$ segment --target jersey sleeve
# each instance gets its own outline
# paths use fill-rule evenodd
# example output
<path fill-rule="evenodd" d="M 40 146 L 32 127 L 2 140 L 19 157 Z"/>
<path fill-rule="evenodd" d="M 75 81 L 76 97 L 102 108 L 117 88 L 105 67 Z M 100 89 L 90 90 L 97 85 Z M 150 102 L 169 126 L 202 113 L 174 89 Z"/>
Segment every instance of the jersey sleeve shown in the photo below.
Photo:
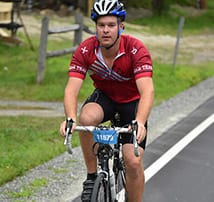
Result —
<path fill-rule="evenodd" d="M 133 54 L 134 60 L 134 64 L 133 69 L 134 67 L 134 73 L 135 79 L 137 79 L 143 77 L 152 77 L 153 71 L 152 60 L 150 54 L 148 50 L 143 44 L 144 43 L 138 42 L 138 44 L 136 46 L 136 54 Z"/>
<path fill-rule="evenodd" d="M 68 76 L 71 77 L 76 77 L 82 79 L 84 79 L 86 75 L 88 67 L 88 58 L 90 58 L 90 46 L 89 48 L 90 43 L 89 39 L 87 40 L 82 42 L 75 51 L 72 57 L 69 68 L 68 72 Z M 92 40 L 91 38 L 90 40 Z"/>

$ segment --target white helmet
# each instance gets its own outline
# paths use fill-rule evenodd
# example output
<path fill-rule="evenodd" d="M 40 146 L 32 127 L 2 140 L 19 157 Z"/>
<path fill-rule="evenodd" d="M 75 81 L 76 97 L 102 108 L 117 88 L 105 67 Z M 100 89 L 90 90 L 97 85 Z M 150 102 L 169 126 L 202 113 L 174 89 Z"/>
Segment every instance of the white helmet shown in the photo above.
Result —
<path fill-rule="evenodd" d="M 121 18 L 122 21 L 124 21 L 126 16 L 126 10 L 124 8 L 123 4 L 117 0 L 100 0 L 97 2 L 95 2 L 91 13 L 91 18 L 93 21 L 97 21 L 97 18 L 100 16 L 113 15 Z"/>

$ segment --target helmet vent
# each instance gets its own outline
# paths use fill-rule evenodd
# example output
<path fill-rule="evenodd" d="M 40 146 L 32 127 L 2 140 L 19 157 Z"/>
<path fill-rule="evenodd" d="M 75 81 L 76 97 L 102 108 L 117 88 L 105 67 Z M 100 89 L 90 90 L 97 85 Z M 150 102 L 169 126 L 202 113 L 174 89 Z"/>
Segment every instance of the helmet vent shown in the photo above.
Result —
<path fill-rule="evenodd" d="M 105 7 L 107 8 L 103 10 L 109 10 L 109 9 L 111 5 L 111 3 L 110 3 Z"/>

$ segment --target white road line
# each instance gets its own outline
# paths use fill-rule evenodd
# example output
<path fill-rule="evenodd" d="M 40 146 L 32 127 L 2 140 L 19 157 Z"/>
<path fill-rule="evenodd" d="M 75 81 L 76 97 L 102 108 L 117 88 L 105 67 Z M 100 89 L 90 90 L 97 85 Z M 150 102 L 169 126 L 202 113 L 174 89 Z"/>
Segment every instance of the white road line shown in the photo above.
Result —
<path fill-rule="evenodd" d="M 145 170 L 145 183 L 147 182 L 159 171 L 171 160 L 181 151 L 192 141 L 198 136 L 207 128 L 212 124 L 214 123 L 214 114 L 212 114 L 205 120 L 201 123 L 184 137 L 172 147 L 158 159 Z"/>

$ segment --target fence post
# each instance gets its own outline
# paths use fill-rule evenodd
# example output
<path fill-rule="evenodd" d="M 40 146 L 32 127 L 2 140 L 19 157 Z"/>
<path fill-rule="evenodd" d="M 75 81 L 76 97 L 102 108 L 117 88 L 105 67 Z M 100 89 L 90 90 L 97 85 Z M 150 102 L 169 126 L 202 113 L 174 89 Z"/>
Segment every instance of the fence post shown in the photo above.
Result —
<path fill-rule="evenodd" d="M 177 33 L 177 37 L 175 49 L 174 53 L 173 64 L 173 68 L 175 68 L 177 56 L 178 55 L 178 51 L 179 47 L 180 37 L 184 23 L 185 19 L 182 15 L 182 17 L 180 19 L 179 25 Z"/>
<path fill-rule="evenodd" d="M 75 46 L 81 43 L 82 39 L 83 25 L 83 17 L 82 13 L 77 11 L 75 14 L 75 23 L 80 25 L 80 28 L 76 30 L 75 29 L 74 38 L 74 46 Z"/>
<path fill-rule="evenodd" d="M 88 0 L 88 9 L 87 13 L 88 17 L 90 17 L 92 6 L 93 8 L 93 3 L 96 2 L 92 0 Z"/>
<path fill-rule="evenodd" d="M 47 44 L 48 34 L 49 20 L 47 16 L 45 16 L 42 20 L 42 25 L 40 39 L 39 55 L 38 58 L 38 65 L 37 82 L 38 84 L 42 82 L 44 76 L 44 72 L 46 57 Z"/>

